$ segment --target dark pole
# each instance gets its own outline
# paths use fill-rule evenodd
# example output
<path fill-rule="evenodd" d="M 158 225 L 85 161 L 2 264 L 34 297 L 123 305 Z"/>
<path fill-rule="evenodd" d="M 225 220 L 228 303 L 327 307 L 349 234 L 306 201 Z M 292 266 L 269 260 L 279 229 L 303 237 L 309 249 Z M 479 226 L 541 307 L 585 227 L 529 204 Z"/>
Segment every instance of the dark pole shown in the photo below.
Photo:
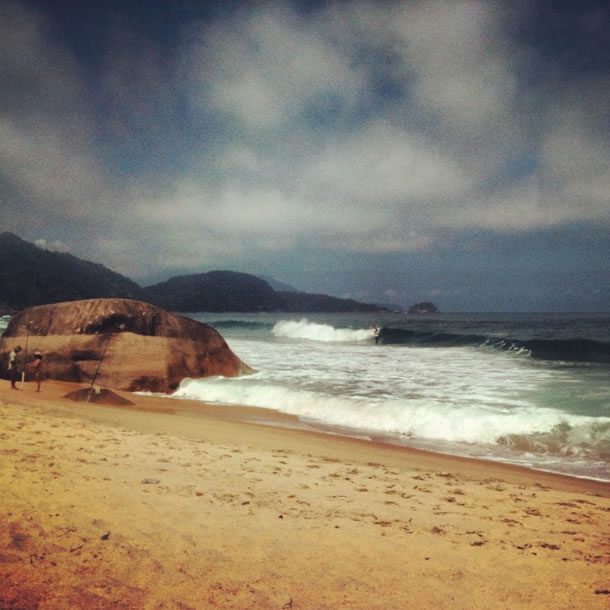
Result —
<path fill-rule="evenodd" d="M 21 382 L 24 383 L 25 381 L 25 364 L 27 363 L 28 347 L 30 332 L 31 321 L 30 319 L 27 323 L 27 334 L 26 339 L 25 352 L 23 360 L 22 371 L 22 375 Z"/>
<path fill-rule="evenodd" d="M 92 379 L 90 387 L 88 393 L 87 398 L 87 402 L 89 402 L 92 395 L 95 382 L 99 374 L 101 367 L 103 361 L 110 341 L 111 335 L 109 334 L 105 334 L 102 339 L 106 341 L 95 373 Z"/>

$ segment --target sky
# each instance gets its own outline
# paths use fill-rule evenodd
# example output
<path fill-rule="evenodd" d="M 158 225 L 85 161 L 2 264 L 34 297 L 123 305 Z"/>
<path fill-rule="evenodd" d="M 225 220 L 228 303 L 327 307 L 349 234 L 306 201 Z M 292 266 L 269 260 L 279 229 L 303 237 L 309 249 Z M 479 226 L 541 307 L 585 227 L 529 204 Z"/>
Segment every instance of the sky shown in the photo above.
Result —
<path fill-rule="evenodd" d="M 330 1 L 234 2 L 118 0 L 1 0 L 0 5 L 0 227 L 38 245 L 98 262 L 147 286 L 175 275 L 227 269 L 271 277 L 304 291 L 405 306 L 429 300 L 445 311 L 610 311 L 610 10 L 606 2 L 516 1 Z"/>

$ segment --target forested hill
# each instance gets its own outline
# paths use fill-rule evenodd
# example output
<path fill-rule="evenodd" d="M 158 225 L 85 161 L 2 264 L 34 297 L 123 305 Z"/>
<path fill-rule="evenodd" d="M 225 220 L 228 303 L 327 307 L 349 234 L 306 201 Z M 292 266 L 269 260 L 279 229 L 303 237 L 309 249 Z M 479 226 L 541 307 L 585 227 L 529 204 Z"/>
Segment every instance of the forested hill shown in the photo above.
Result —
<path fill-rule="evenodd" d="M 0 309 L 7 313 L 35 305 L 92 298 L 127 298 L 146 301 L 146 295 L 140 286 L 131 280 L 97 263 L 86 261 L 67 253 L 49 251 L 24 240 L 11 233 L 0 233 Z"/>
<path fill-rule="evenodd" d="M 329 296 L 274 290 L 268 282 L 254 275 L 229 271 L 214 271 L 171 278 L 167 281 L 144 288 L 130 279 L 111 270 L 100 264 L 80 259 L 70 254 L 50 251 L 39 247 L 11 233 L 0 233 L 0 314 L 11 313 L 29 306 L 93 298 L 125 298 L 148 302 L 170 310 L 182 312 L 230 312 L 282 311 L 287 312 L 322 312 L 379 311 L 385 308 Z"/>
<path fill-rule="evenodd" d="M 352 300 L 336 298 L 326 295 L 274 290 L 267 281 L 253 275 L 229 271 L 212 271 L 212 272 L 175 277 L 161 283 L 146 288 L 152 302 L 167 309 L 184 312 L 196 312 L 200 311 L 219 312 L 227 311 L 242 312 L 271 311 L 294 312 L 336 312 L 359 311 L 379 311 L 385 309 L 378 306 L 360 303 Z"/>
<path fill-rule="evenodd" d="M 281 309 L 282 302 L 279 296 L 266 281 L 252 275 L 229 271 L 213 271 L 211 272 L 174 277 L 164 282 L 146 288 L 150 301 L 166 309 L 183 312 L 208 311 L 212 312 L 233 311 L 237 312 L 260 311 L 272 311 Z"/>
<path fill-rule="evenodd" d="M 363 312 L 386 311 L 387 308 L 377 305 L 361 303 L 351 299 L 343 299 L 321 294 L 316 294 L 297 292 L 283 292 L 278 293 L 283 302 L 283 311 L 290 312 L 319 312 L 323 313 L 342 312 Z"/>

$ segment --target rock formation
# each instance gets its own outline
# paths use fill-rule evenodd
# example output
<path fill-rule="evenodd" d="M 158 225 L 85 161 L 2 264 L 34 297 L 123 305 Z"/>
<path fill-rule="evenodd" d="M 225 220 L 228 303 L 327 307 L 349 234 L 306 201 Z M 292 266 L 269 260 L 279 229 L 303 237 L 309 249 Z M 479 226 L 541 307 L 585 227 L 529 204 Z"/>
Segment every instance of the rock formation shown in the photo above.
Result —
<path fill-rule="evenodd" d="M 97 385 L 128 391 L 146 390 L 161 392 L 168 392 L 176 388 L 182 379 L 219 375 L 231 377 L 253 372 L 251 368 L 240 360 L 231 350 L 218 332 L 205 324 L 171 313 L 146 303 L 124 299 L 93 299 L 30 307 L 14 315 L 0 341 L 0 370 L 6 372 L 9 351 L 18 343 L 31 354 L 37 349 L 44 354 L 43 378 L 88 383 L 96 376 Z"/>
<path fill-rule="evenodd" d="M 440 313 L 437 307 L 433 303 L 429 302 L 422 302 L 411 306 L 406 313 L 413 314 L 427 314 Z"/>

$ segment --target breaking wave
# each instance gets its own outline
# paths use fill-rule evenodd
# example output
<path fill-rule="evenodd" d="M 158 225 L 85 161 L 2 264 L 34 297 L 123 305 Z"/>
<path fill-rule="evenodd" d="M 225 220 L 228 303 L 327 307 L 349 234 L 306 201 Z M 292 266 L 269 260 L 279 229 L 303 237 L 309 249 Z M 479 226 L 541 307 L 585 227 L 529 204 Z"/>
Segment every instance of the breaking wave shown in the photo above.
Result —
<path fill-rule="evenodd" d="M 476 334 L 462 334 L 427 331 L 417 331 L 397 328 L 383 327 L 380 333 L 380 343 L 391 345 L 403 345 L 424 347 L 468 347 L 485 348 L 511 352 L 527 355 L 537 359 L 572 362 L 610 363 L 610 342 L 597 341 L 590 339 L 539 339 L 525 340 L 497 337 L 488 337 Z"/>
<path fill-rule="evenodd" d="M 564 339 L 516 339 L 508 337 L 487 336 L 482 334 L 468 334 L 387 327 L 380 329 L 379 343 L 387 345 L 403 345 L 413 347 L 468 347 L 510 352 L 517 355 L 522 355 L 541 360 L 572 362 L 581 362 L 605 364 L 610 363 L 610 342 L 576 338 Z M 374 335 L 372 328 L 337 328 L 331 325 L 313 322 L 303 319 L 299 321 L 283 320 L 278 322 L 270 329 L 273 335 L 280 338 L 298 339 L 330 343 L 334 342 L 341 343 L 371 341 Z M 262 328 L 265 324 L 249 322 L 244 324 L 257 324 L 256 328 Z M 215 324 L 218 328 L 223 326 Z"/>
<path fill-rule="evenodd" d="M 408 439 L 424 439 L 454 443 L 502 446 L 519 453 L 541 455 L 585 457 L 598 460 L 608 460 L 610 456 L 610 417 L 596 418 L 563 413 L 553 409 L 525 406 L 508 409 L 478 405 L 467 408 L 454 408 L 421 400 L 396 400 L 379 402 L 366 398 L 333 396 L 325 393 L 285 387 L 249 377 L 234 379 L 217 378 L 201 380 L 189 379 L 183 381 L 173 396 L 213 403 L 267 408 L 297 416 L 304 421 L 351 430 L 357 433 L 369 435 L 387 435 Z"/>
<path fill-rule="evenodd" d="M 267 408 L 296 416 L 304 424 L 336 433 L 449 453 L 502 461 L 555 472 L 610 480 L 610 396 L 607 376 L 610 348 L 607 317 L 486 316 L 448 316 L 445 320 L 381 315 L 374 321 L 382 328 L 379 345 L 374 344 L 371 315 L 314 315 L 299 317 L 276 314 L 229 314 L 217 317 L 233 352 L 257 370 L 256 374 L 234 379 L 213 378 L 185 381 L 175 394 L 199 401 Z"/>
<path fill-rule="evenodd" d="M 285 320 L 277 322 L 272 330 L 273 336 L 294 339 L 300 339 L 323 342 L 358 342 L 368 340 L 373 337 L 373 329 L 360 329 L 336 328 L 330 325 L 311 322 L 305 319 L 299 321 Z"/>
<path fill-rule="evenodd" d="M 610 460 L 610 421 L 596 421 L 577 424 L 571 424 L 564 420 L 545 432 L 536 432 L 528 434 L 509 434 L 500 436 L 497 440 L 498 444 L 505 445 L 515 450 L 537 454 L 573 457 L 583 457 L 597 459 L 606 461 Z"/>

